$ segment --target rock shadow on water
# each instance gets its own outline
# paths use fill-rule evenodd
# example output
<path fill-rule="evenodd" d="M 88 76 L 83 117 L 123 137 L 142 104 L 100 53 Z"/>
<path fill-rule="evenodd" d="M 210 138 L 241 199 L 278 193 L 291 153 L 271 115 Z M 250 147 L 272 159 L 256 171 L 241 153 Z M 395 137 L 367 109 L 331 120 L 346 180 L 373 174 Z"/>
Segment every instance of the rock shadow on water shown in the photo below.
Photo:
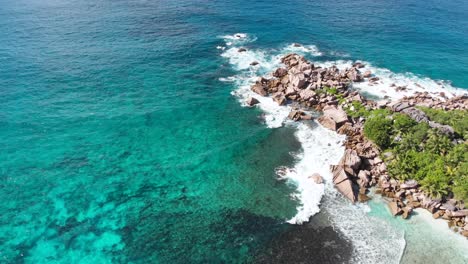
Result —
<path fill-rule="evenodd" d="M 254 263 L 263 263 L 267 264 L 282 263 L 304 263 L 311 264 L 315 263 L 326 264 L 350 263 L 353 248 L 351 242 L 345 239 L 341 233 L 333 228 L 328 220 L 329 216 L 324 208 L 316 215 L 314 215 L 308 223 L 301 225 L 295 225 L 285 232 L 271 240 L 266 249 L 257 256 Z"/>

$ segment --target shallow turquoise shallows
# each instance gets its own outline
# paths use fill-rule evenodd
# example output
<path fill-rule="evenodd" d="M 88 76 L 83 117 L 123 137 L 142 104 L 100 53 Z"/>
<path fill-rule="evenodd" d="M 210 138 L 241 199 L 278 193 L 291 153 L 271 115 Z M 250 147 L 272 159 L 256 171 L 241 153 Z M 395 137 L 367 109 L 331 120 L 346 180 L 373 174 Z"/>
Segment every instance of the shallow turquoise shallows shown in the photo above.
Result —
<path fill-rule="evenodd" d="M 215 47 L 225 44 L 221 36 L 242 31 L 256 37 L 258 41 L 248 44 L 255 48 L 276 49 L 294 42 L 316 45 L 324 53 L 323 60 L 360 59 L 397 73 L 411 72 L 419 76 L 451 82 L 454 87 L 468 88 L 468 4 L 464 1 L 310 1 L 206 1 L 168 0 L 157 1 L 65 0 L 0 1 L 0 263 L 238 263 L 254 261 L 271 243 L 293 227 L 284 221 L 295 215 L 298 201 L 290 197 L 296 187 L 276 178 L 275 167 L 294 164 L 294 154 L 302 149 L 291 128 L 268 129 L 262 122 L 260 109 L 244 109 L 230 93 L 236 88 L 233 83 L 218 81 L 236 73 Z"/>

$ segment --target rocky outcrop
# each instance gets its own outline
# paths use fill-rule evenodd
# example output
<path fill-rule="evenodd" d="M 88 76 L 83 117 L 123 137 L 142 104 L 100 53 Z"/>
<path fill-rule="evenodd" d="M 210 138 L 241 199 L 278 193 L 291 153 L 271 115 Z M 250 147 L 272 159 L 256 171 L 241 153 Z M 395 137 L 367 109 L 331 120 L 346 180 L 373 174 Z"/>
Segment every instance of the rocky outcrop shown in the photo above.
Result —
<path fill-rule="evenodd" d="M 288 118 L 289 118 L 295 121 L 306 120 L 312 120 L 312 116 L 305 113 L 305 112 L 298 110 L 293 110 L 289 113 Z"/>
<path fill-rule="evenodd" d="M 337 125 L 341 126 L 344 122 L 348 121 L 348 117 L 346 113 L 346 112 L 341 109 L 339 109 L 335 106 L 330 105 L 323 108 L 323 115 L 326 116 L 330 117 Z"/>
<path fill-rule="evenodd" d="M 406 99 L 402 99 L 391 106 L 392 111 L 402 113 L 408 115 L 412 119 L 419 123 L 424 122 L 429 124 L 429 126 L 438 130 L 449 137 L 453 137 L 455 133 L 454 129 L 450 126 L 441 124 L 436 122 L 430 121 L 429 117 L 421 110 L 411 105 L 415 102 L 407 102 Z"/>
<path fill-rule="evenodd" d="M 335 131 L 348 120 L 348 117 L 346 113 L 341 109 L 339 109 L 335 106 L 327 105 L 323 110 L 323 116 L 321 116 L 318 120 L 323 126 L 334 131 Z"/>
<path fill-rule="evenodd" d="M 400 207 L 398 206 L 397 202 L 391 201 L 393 202 L 388 203 L 388 205 L 390 209 L 392 215 L 394 216 L 398 215 L 403 212 L 402 211 Z"/>
<path fill-rule="evenodd" d="M 251 90 L 256 93 L 262 96 L 267 96 L 268 94 L 268 93 L 265 88 L 265 86 L 260 83 L 257 83 L 251 87 Z"/>
<path fill-rule="evenodd" d="M 272 96 L 274 97 L 272 97 L 275 102 L 279 104 L 277 105 L 285 105 L 286 103 L 286 98 L 283 93 L 277 93 Z"/>
<path fill-rule="evenodd" d="M 383 100 L 376 102 L 366 99 L 357 92 L 347 88 L 354 82 L 359 82 L 365 79 L 371 84 L 379 82 L 379 77 L 375 76 L 368 70 L 362 75 L 359 69 L 364 67 L 362 63 L 354 63 L 351 68 L 340 70 L 334 66 L 326 68 L 318 67 L 296 54 L 289 54 L 281 59 L 284 66 L 275 70 L 271 79 L 259 78 L 251 88 L 254 92 L 263 96 L 269 96 L 280 105 L 295 104 L 294 109 L 289 113 L 289 118 L 295 121 L 309 120 L 313 117 L 300 109 L 312 109 L 324 113 L 317 119 L 321 125 L 340 134 L 346 135 L 345 146 L 345 153 L 338 164 L 330 166 L 333 177 L 333 183 L 337 190 L 352 202 L 365 202 L 370 199 L 366 194 L 371 187 L 376 187 L 376 193 L 386 197 L 392 215 L 399 215 L 403 218 L 409 218 L 415 208 L 424 208 L 433 213 L 434 217 L 446 219 L 450 226 L 459 228 L 468 235 L 468 211 L 460 201 L 445 201 L 438 199 L 433 199 L 420 190 L 418 182 L 412 180 L 403 182 L 391 178 L 388 174 L 386 164 L 379 156 L 388 158 L 388 153 L 381 154 L 378 148 L 364 136 L 363 130 L 365 118 L 361 117 L 355 118 L 349 116 L 343 109 L 352 110 L 356 101 L 368 110 L 383 108 L 407 115 L 415 121 L 428 123 L 430 127 L 438 129 L 448 135 L 453 135 L 455 131 L 451 127 L 433 122 L 428 117 L 418 106 L 425 106 L 449 110 L 458 109 L 468 109 L 468 96 L 454 96 L 449 99 L 447 94 L 432 96 L 428 93 L 417 93 L 413 96 L 403 98 L 395 102 L 388 100 Z M 317 173 L 308 177 L 319 184 L 324 180 Z M 394 89 L 404 91 L 407 87 L 394 85 Z"/>
<path fill-rule="evenodd" d="M 338 190 L 341 193 L 353 203 L 357 201 L 357 197 L 356 193 L 357 187 L 349 176 L 347 175 L 345 170 L 343 166 L 339 165 L 333 165 L 332 164 L 331 169 L 333 176 L 333 182 L 335 186 Z"/>
<path fill-rule="evenodd" d="M 468 95 L 466 94 L 452 97 L 448 99 L 445 93 L 439 93 L 431 94 L 428 92 L 415 92 L 415 95 L 404 97 L 399 101 L 404 102 L 414 105 L 427 107 L 432 108 L 448 110 L 468 110 Z"/>
<path fill-rule="evenodd" d="M 336 122 L 331 118 L 326 116 L 322 116 L 318 118 L 318 122 L 323 126 L 331 130 L 336 131 L 338 128 Z"/>
<path fill-rule="evenodd" d="M 252 97 L 250 97 L 246 100 L 246 104 L 251 107 L 261 102 L 258 101 L 258 100 Z"/>
<path fill-rule="evenodd" d="M 427 116 L 423 111 L 418 109 L 414 107 L 409 107 L 407 108 L 402 110 L 401 112 L 407 115 L 414 120 L 419 123 L 422 122 L 429 122 L 429 118 Z"/>

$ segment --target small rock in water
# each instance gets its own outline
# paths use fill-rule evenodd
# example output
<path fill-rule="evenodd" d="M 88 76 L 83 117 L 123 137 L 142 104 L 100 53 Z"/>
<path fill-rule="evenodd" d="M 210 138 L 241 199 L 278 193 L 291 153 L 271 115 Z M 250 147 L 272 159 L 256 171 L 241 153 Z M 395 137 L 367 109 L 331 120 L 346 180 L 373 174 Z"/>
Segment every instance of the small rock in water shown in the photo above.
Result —
<path fill-rule="evenodd" d="M 245 52 L 248 51 L 244 48 L 240 48 L 239 47 L 238 52 Z"/>
<path fill-rule="evenodd" d="M 391 213 L 394 217 L 395 216 L 399 214 L 402 212 L 397 203 L 395 202 L 390 202 L 388 205 L 391 211 Z"/>
<path fill-rule="evenodd" d="M 308 177 L 311 178 L 316 184 L 320 184 L 323 183 L 323 178 L 320 174 L 316 173 L 315 173 L 312 175 Z"/>
<path fill-rule="evenodd" d="M 250 63 L 251 66 L 255 66 L 259 64 L 259 62 L 255 61 L 254 61 Z"/>
<path fill-rule="evenodd" d="M 246 100 L 246 104 L 251 107 L 261 102 L 258 101 L 258 100 L 252 97 L 250 97 Z"/>
<path fill-rule="evenodd" d="M 372 75 L 371 71 L 366 71 L 363 75 L 364 78 L 368 78 L 372 76 Z"/>

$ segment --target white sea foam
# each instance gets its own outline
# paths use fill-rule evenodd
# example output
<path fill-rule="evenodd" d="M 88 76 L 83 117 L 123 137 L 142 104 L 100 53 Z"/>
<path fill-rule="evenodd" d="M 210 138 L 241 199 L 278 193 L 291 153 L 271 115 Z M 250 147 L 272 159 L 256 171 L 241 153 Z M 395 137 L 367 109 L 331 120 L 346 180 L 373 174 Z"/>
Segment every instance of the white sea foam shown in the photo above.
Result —
<path fill-rule="evenodd" d="M 368 62 L 362 62 L 366 66 L 359 70 L 363 73 L 369 71 L 379 79 L 376 83 L 372 84 L 367 81 L 353 84 L 353 88 L 364 93 L 380 98 L 387 97 L 393 99 L 400 99 L 406 96 L 410 96 L 417 92 L 428 92 L 436 97 L 440 97 L 439 95 L 442 91 L 448 98 L 459 95 L 467 94 L 466 90 L 452 86 L 448 81 L 438 81 L 425 77 L 418 76 L 412 73 L 395 73 L 387 69 L 373 66 Z M 333 65 L 340 69 L 350 68 L 352 65 L 352 61 L 347 61 L 340 60 L 336 61 L 329 61 L 315 64 L 325 67 L 329 67 Z M 397 86 L 403 86 L 407 89 L 403 91 L 396 91 Z"/>
<path fill-rule="evenodd" d="M 315 53 L 317 56 L 318 50 L 314 45 L 296 47 L 292 44 L 287 46 L 279 52 L 274 53 L 261 50 L 248 50 L 244 52 L 238 52 L 238 47 L 233 47 L 224 51 L 221 55 L 229 60 L 229 62 L 235 69 L 239 71 L 239 74 L 229 79 L 224 78 L 223 81 L 234 81 L 238 88 L 231 93 L 236 96 L 243 105 L 248 97 L 256 98 L 260 102 L 258 106 L 265 114 L 265 123 L 270 128 L 275 128 L 283 126 L 286 123 L 297 127 L 296 135 L 302 146 L 303 151 L 299 156 L 298 163 L 292 168 L 287 168 L 283 177 L 287 179 L 297 187 L 297 191 L 294 195 L 301 203 L 297 213 L 292 219 L 287 222 L 298 224 L 308 221 L 311 216 L 319 212 L 319 205 L 324 192 L 324 184 L 316 184 L 313 180 L 308 177 L 315 173 L 320 173 L 326 180 L 331 180 L 331 175 L 329 169 L 329 165 L 337 163 L 344 152 L 344 148 L 341 144 L 344 139 L 344 137 L 326 129 L 314 122 L 312 126 L 302 123 L 296 123 L 287 121 L 287 117 L 291 109 L 289 106 L 280 106 L 269 97 L 263 97 L 251 91 L 250 87 L 255 81 L 258 76 L 266 74 L 280 66 L 280 58 L 286 54 L 293 52 L 300 53 Z M 259 62 L 259 67 L 253 67 L 249 64 L 253 61 Z M 226 43 L 235 37 L 229 36 L 225 38 Z M 246 34 L 244 38 L 250 38 Z"/>
<path fill-rule="evenodd" d="M 303 123 L 299 123 L 295 135 L 302 146 L 302 152 L 299 156 L 299 160 L 292 169 L 288 170 L 285 176 L 297 185 L 298 193 L 294 195 L 303 203 L 298 209 L 297 214 L 287 222 L 294 224 L 301 224 L 308 221 L 310 217 L 320 211 L 319 206 L 325 191 L 325 184 L 317 184 L 309 177 L 314 173 L 319 173 L 327 183 L 332 181 L 332 175 L 329 169 L 329 165 L 338 163 L 344 152 L 344 148 L 342 144 L 345 138 L 325 128 L 314 122 L 313 127 L 309 124 Z"/>
<path fill-rule="evenodd" d="M 369 215 L 371 208 L 366 204 L 359 204 L 353 205 L 337 192 L 332 184 L 326 184 L 326 198 L 323 205 L 331 216 L 329 219 L 334 227 L 339 230 L 351 241 L 353 246 L 352 263 L 368 264 L 381 263 L 390 264 L 395 263 L 399 263 L 404 251 L 406 243 L 404 231 L 400 230 L 384 219 Z"/>
<path fill-rule="evenodd" d="M 247 97 L 254 97 L 260 102 L 257 106 L 265 113 L 265 125 L 271 128 L 276 128 L 285 125 L 297 127 L 295 135 L 302 146 L 302 151 L 298 156 L 298 162 L 291 168 L 280 168 L 280 177 L 286 179 L 297 186 L 297 191 L 293 196 L 301 202 L 295 216 L 287 222 L 294 224 L 300 224 L 308 221 L 311 216 L 320 211 L 319 206 L 324 194 L 326 198 L 323 205 L 331 216 L 330 220 L 334 228 L 342 232 L 353 244 L 353 263 L 398 263 L 402 256 L 405 246 L 404 232 L 392 225 L 384 219 L 369 216 L 370 207 L 364 204 L 354 205 L 344 198 L 333 186 L 329 165 L 338 163 L 344 152 L 344 148 L 341 143 L 345 138 L 324 128 L 315 122 L 300 123 L 288 121 L 287 116 L 290 110 L 289 106 L 279 106 L 270 97 L 263 97 L 251 91 L 250 87 L 258 77 L 268 74 L 281 65 L 280 58 L 285 55 L 292 52 L 304 55 L 320 56 L 324 54 L 314 46 L 297 47 L 289 45 L 279 50 L 267 50 L 249 49 L 245 52 L 238 52 L 238 48 L 245 43 L 246 38 L 250 42 L 257 38 L 245 34 L 242 41 L 223 51 L 221 55 L 227 59 L 234 69 L 238 70 L 238 74 L 221 80 L 236 83 L 237 89 L 231 93 L 237 97 L 243 106 Z M 408 93 L 393 92 L 389 86 L 393 83 L 400 85 L 407 85 L 409 93 L 416 91 L 427 91 L 437 93 L 443 90 L 449 97 L 452 93 L 459 94 L 465 92 L 451 86 L 447 83 L 442 83 L 410 74 L 396 74 L 386 69 L 374 67 L 369 63 L 365 62 L 366 66 L 363 71 L 370 70 L 380 78 L 380 85 L 370 86 L 365 83 L 355 84 L 354 88 L 378 97 L 388 96 L 392 98 L 400 98 Z M 314 64 L 328 67 L 334 65 L 341 69 L 351 66 L 351 61 L 315 62 Z M 325 180 L 324 184 L 317 184 L 309 177 L 314 173 L 320 173 Z M 237 36 L 223 36 L 226 43 L 238 41 Z M 255 60 L 260 64 L 254 67 L 249 64 Z"/>
<path fill-rule="evenodd" d="M 301 45 L 291 44 L 282 49 L 282 53 L 292 53 L 309 54 L 316 57 L 321 56 L 323 56 L 323 53 L 319 50 L 317 46 L 313 45 Z"/>

